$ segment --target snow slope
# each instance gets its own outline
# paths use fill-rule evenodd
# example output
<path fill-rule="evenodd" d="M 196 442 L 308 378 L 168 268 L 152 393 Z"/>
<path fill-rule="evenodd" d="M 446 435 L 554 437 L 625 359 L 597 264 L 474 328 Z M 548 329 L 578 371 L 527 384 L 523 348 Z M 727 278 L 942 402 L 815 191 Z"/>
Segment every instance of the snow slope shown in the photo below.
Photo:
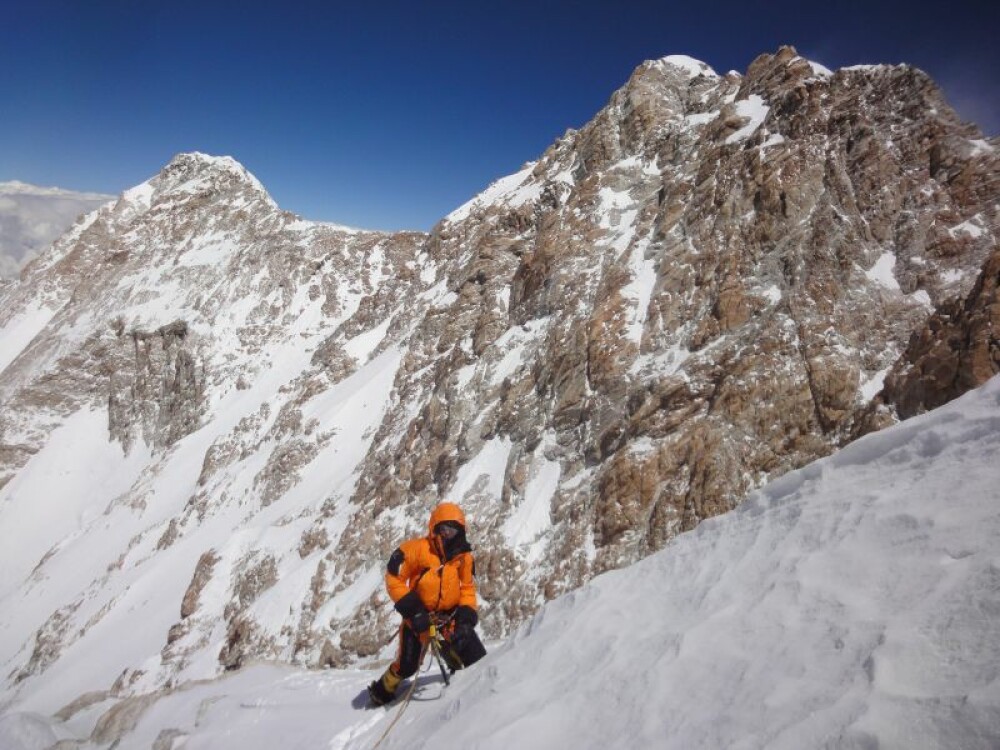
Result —
<path fill-rule="evenodd" d="M 433 670 L 420 674 L 414 700 L 380 748 L 574 748 L 878 748 L 986 750 L 1000 746 L 1000 508 L 996 500 L 1000 438 L 1000 377 L 945 407 L 858 441 L 840 452 L 783 477 L 750 496 L 735 512 L 709 520 L 635 566 L 614 571 L 551 603 L 478 666 L 456 676 L 446 690 Z M 359 711 L 351 702 L 378 669 L 311 672 L 275 665 L 257 665 L 219 680 L 188 684 L 150 705 L 117 748 L 222 748 L 371 748 L 395 717 L 395 710 Z M 0 747 L 45 748 L 57 739 L 86 736 L 106 703 L 82 711 L 64 723 L 14 709 L 0 720 Z M 99 742 L 86 747 L 108 747 L 113 739 L 104 720 Z"/>

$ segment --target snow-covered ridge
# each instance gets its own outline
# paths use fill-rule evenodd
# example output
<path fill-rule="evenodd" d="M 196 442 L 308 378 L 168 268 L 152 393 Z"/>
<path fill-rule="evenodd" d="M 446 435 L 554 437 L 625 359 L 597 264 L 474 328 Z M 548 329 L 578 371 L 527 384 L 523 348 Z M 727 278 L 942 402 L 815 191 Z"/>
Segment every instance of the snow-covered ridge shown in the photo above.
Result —
<path fill-rule="evenodd" d="M 663 66 L 667 66 L 684 71 L 690 80 L 700 75 L 705 75 L 711 77 L 718 77 L 718 75 L 710 65 L 687 55 L 675 54 L 663 57 L 654 62 Z"/>
<path fill-rule="evenodd" d="M 536 183 L 532 183 L 529 179 L 536 164 L 535 162 L 528 162 L 518 172 L 499 178 L 492 183 L 482 192 L 447 215 L 443 221 L 451 223 L 457 223 L 469 217 L 477 207 L 484 208 L 499 202 L 511 207 L 516 207 L 536 198 L 541 192 L 541 186 Z"/>

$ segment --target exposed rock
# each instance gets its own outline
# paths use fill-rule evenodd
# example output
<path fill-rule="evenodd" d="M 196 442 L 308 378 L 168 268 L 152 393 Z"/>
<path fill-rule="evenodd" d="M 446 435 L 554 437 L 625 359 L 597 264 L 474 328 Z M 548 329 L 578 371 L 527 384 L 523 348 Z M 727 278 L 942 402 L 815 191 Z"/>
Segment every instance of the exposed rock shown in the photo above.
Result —
<path fill-rule="evenodd" d="M 97 722 L 90 738 L 91 742 L 98 744 L 106 744 L 115 742 L 123 736 L 134 729 L 145 711 L 159 699 L 163 693 L 159 691 L 154 693 L 125 698 L 120 701 L 101 716 Z"/>
<path fill-rule="evenodd" d="M 984 383 L 1000 370 L 1000 251 L 1000 246 L 993 251 L 968 297 L 943 304 L 929 319 L 923 328 L 913 334 L 903 356 L 887 376 L 880 401 L 893 406 L 901 417 L 906 418 L 937 407 Z"/>
<path fill-rule="evenodd" d="M 106 691 L 92 691 L 83 694 L 56 712 L 53 716 L 60 721 L 65 722 L 72 718 L 76 713 L 108 699 L 110 694 Z"/>
<path fill-rule="evenodd" d="M 157 736 L 152 746 L 151 750 L 172 750 L 175 746 L 175 740 L 187 736 L 187 733 L 177 729 L 163 729 Z"/>
<path fill-rule="evenodd" d="M 201 592 L 212 576 L 215 567 L 219 560 L 217 553 L 213 549 L 201 554 L 190 583 L 182 601 L 180 611 L 181 618 L 186 618 L 193 614 L 197 608 Z"/>

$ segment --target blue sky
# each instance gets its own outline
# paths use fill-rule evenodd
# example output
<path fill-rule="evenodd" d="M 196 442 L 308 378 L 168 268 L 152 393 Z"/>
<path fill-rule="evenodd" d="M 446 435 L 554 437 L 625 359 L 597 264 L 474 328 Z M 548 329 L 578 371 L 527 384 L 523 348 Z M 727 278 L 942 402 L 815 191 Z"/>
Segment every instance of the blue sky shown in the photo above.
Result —
<path fill-rule="evenodd" d="M 684 53 L 707 62 L 719 72 L 745 69 L 758 54 L 789 44 L 830 68 L 862 63 L 912 63 L 931 74 L 963 117 L 978 122 L 988 135 L 1000 135 L 1000 3 L 975 0 L 941 3 L 931 11 L 916 2 L 666 2 L 564 2 L 384 1 L 375 3 L 148 0 L 0 0 L 0 180 L 18 179 L 37 184 L 116 193 L 152 176 L 178 152 L 195 150 L 238 158 L 263 182 L 280 206 L 313 219 L 378 229 L 425 229 L 498 178 L 537 156 L 568 128 L 584 125 L 643 60 Z"/>

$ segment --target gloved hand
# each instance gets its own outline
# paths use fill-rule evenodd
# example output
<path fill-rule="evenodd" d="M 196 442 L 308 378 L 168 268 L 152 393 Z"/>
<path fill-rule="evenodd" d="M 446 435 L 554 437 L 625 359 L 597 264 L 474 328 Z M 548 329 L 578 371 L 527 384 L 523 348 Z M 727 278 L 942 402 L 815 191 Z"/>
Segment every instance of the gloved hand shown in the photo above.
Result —
<path fill-rule="evenodd" d="M 430 618 L 425 606 L 415 591 L 411 591 L 396 602 L 395 607 L 396 611 L 409 621 L 415 632 L 419 633 L 423 633 L 429 630 L 430 626 Z"/>
<path fill-rule="evenodd" d="M 410 618 L 410 622 L 413 629 L 418 634 L 422 635 L 428 631 L 430 627 L 430 620 L 428 612 L 424 609 L 419 611 Z"/>
<path fill-rule="evenodd" d="M 478 622 L 478 616 L 477 612 L 474 608 L 464 605 L 460 605 L 456 610 L 454 617 L 457 629 L 462 627 L 474 628 Z"/>

